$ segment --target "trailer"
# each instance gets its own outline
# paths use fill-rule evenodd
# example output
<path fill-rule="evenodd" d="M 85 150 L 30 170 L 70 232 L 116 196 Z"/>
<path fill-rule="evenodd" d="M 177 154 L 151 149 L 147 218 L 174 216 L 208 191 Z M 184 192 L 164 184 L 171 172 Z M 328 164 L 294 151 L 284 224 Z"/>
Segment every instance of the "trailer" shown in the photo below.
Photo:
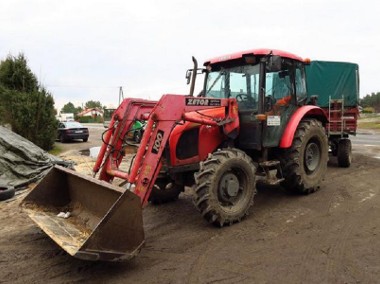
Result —
<path fill-rule="evenodd" d="M 356 135 L 357 127 L 357 120 L 359 116 L 359 69 L 358 64 L 345 62 L 319 61 L 312 61 L 305 68 L 306 75 L 307 91 L 309 104 L 318 105 L 326 114 L 329 120 L 325 127 L 332 155 L 337 157 L 339 166 L 344 167 L 349 167 L 352 160 L 350 135 Z"/>

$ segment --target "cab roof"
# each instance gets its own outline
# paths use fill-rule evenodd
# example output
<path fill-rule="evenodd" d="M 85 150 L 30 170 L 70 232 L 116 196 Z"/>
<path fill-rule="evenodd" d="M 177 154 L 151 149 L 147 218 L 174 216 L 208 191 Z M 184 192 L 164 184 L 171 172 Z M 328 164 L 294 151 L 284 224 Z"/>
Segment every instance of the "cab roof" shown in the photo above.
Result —
<path fill-rule="evenodd" d="M 210 64 L 215 64 L 224 62 L 236 59 L 243 58 L 244 55 L 252 55 L 250 54 L 262 56 L 267 55 L 272 52 L 273 55 L 277 55 L 283 57 L 300 61 L 304 61 L 302 60 L 304 59 L 296 55 L 285 51 L 273 49 L 263 48 L 259 49 L 255 49 L 238 52 L 221 56 L 213 58 L 209 60 L 204 63 L 204 67 Z"/>

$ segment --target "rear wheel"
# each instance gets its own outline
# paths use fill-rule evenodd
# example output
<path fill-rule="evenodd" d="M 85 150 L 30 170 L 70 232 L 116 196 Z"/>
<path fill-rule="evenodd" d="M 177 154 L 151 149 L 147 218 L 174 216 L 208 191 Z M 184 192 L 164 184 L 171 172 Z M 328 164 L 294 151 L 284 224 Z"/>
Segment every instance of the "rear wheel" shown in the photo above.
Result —
<path fill-rule="evenodd" d="M 248 210 L 253 204 L 253 199 L 256 192 L 255 179 L 256 168 L 250 157 L 240 150 L 234 149 L 223 149 L 216 152 L 211 155 L 202 163 L 199 171 L 195 176 L 195 192 L 194 203 L 203 216 L 208 222 L 221 227 L 227 224 L 229 225 L 235 222 L 238 222 L 248 214 Z"/>
<path fill-rule="evenodd" d="M 160 204 L 169 202 L 177 200 L 180 193 L 184 191 L 184 186 L 182 185 L 174 184 L 176 183 L 169 181 L 171 180 L 166 178 L 164 179 L 157 179 L 155 184 L 152 189 L 149 199 L 149 201 L 153 204 Z"/>
<path fill-rule="evenodd" d="M 337 156 L 338 148 L 338 141 L 339 140 L 335 139 L 331 141 L 330 144 L 332 154 L 335 158 Z"/>
<path fill-rule="evenodd" d="M 348 139 L 343 139 L 339 140 L 337 153 L 338 165 L 341 167 L 350 167 L 352 160 L 352 148 L 351 141 Z"/>
<path fill-rule="evenodd" d="M 63 134 L 60 134 L 59 136 L 59 140 L 62 144 L 63 143 L 66 141 Z"/>
<path fill-rule="evenodd" d="M 83 142 L 87 142 L 88 140 L 88 138 L 84 138 L 83 141 Z"/>
<path fill-rule="evenodd" d="M 300 122 L 296 131 L 292 145 L 290 148 L 285 150 L 281 159 L 283 174 L 285 179 L 282 185 L 287 191 L 304 194 L 308 194 L 318 190 L 323 177 L 327 169 L 328 153 L 328 143 L 324 128 L 318 120 L 312 119 L 305 119 Z"/>

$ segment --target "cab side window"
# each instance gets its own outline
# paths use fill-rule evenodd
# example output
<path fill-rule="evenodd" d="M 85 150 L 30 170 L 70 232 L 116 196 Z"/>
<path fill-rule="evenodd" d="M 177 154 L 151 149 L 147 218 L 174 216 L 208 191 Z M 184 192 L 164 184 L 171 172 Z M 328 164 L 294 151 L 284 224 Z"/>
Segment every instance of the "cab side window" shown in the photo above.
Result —
<path fill-rule="evenodd" d="M 298 102 L 305 100 L 307 97 L 306 84 L 304 78 L 305 78 L 304 73 L 304 69 L 298 68 L 296 70 L 295 82 L 296 88 L 297 103 Z"/>

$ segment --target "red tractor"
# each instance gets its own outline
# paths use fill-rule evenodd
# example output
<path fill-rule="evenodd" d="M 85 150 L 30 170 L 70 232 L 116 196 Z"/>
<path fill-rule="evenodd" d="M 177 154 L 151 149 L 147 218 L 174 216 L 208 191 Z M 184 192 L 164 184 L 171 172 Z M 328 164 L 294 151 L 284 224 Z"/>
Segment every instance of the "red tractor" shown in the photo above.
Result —
<path fill-rule="evenodd" d="M 176 199 L 186 185 L 194 187 L 194 204 L 207 221 L 218 226 L 230 225 L 243 219 L 252 205 L 256 191 L 256 180 L 272 184 L 280 184 L 288 191 L 304 194 L 312 193 L 318 189 L 327 167 L 329 145 L 324 126 L 328 121 L 324 111 L 316 105 L 310 105 L 306 90 L 305 71 L 305 60 L 283 50 L 257 49 L 218 57 L 205 62 L 203 69 L 199 69 L 195 60 L 193 69 L 188 70 L 187 77 L 191 84 L 190 95 L 163 95 L 158 102 L 126 98 L 114 113 L 110 125 L 103 138 L 104 142 L 93 170 L 102 182 L 56 166 L 25 199 L 22 205 L 31 217 L 44 231 L 73 256 L 94 260 L 100 259 L 109 260 L 124 259 L 135 255 L 144 241 L 141 207 L 149 201 L 159 203 Z M 126 148 L 130 146 L 126 138 L 131 127 L 136 120 L 147 120 L 141 143 L 129 167 L 122 169 Z M 205 74 L 203 91 L 195 97 L 193 93 L 197 74 Z M 54 224 L 55 212 L 70 211 L 71 217 L 58 226 Z M 122 190 L 109 185 L 115 177 L 124 180 Z M 67 246 L 68 231 L 73 241 Z M 83 232 L 88 232 L 85 238 Z"/>

